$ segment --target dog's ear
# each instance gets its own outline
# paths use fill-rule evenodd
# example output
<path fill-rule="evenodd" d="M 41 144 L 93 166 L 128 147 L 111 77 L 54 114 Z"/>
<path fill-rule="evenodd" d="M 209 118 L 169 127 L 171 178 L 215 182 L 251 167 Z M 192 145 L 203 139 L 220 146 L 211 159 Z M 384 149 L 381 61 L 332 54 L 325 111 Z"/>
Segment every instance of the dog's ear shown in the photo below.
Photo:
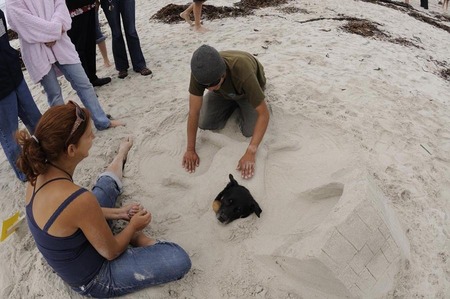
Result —
<path fill-rule="evenodd" d="M 262 210 L 259 205 L 254 199 L 252 205 L 253 210 L 257 216 L 259 219 L 260 217 L 261 212 L 262 214 Z"/>
<path fill-rule="evenodd" d="M 240 185 L 238 183 L 234 178 L 232 174 L 229 174 L 230 183 L 233 185 Z"/>

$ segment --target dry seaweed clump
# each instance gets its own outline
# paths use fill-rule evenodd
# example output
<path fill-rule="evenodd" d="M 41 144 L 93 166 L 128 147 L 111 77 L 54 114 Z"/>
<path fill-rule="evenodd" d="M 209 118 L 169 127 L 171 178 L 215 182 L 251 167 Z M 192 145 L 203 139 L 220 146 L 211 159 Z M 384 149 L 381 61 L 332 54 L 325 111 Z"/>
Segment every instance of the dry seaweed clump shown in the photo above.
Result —
<path fill-rule="evenodd" d="M 202 11 L 202 15 L 205 15 L 207 19 L 211 20 L 214 19 L 219 19 L 229 17 L 236 17 L 245 16 L 253 14 L 254 13 L 250 10 L 245 8 L 233 7 L 228 7 L 224 6 L 220 7 L 216 7 L 211 5 L 203 5 Z"/>
<path fill-rule="evenodd" d="M 287 6 L 289 7 L 285 7 L 277 9 L 279 11 L 287 14 L 300 13 L 309 14 L 309 13 L 306 9 L 302 9 L 297 7 L 291 6 Z"/>
<path fill-rule="evenodd" d="M 230 17 L 235 17 L 244 16 L 252 14 L 252 11 L 247 9 L 236 7 L 228 7 L 224 6 L 220 7 L 216 7 L 211 5 L 203 5 L 202 12 L 202 17 L 209 20 Z M 189 5 L 184 5 L 168 4 L 151 17 L 151 19 L 155 19 L 170 24 L 185 21 L 180 17 L 180 13 L 184 11 Z"/>
<path fill-rule="evenodd" d="M 417 48 L 422 49 L 421 47 L 411 41 L 401 37 L 393 38 L 388 34 L 382 31 L 377 27 L 375 23 L 367 20 L 363 20 L 359 19 L 360 20 L 349 20 L 347 24 L 346 24 L 341 27 L 344 31 L 351 33 L 360 35 L 365 37 L 374 38 L 374 39 L 387 41 L 391 43 L 397 44 L 408 47 L 413 47 Z"/>
<path fill-rule="evenodd" d="M 422 49 L 423 48 L 410 41 L 404 38 L 393 38 L 395 39 L 390 39 L 389 41 L 396 44 L 402 45 L 408 47 L 416 47 L 414 48 Z"/>
<path fill-rule="evenodd" d="M 346 31 L 350 33 L 357 34 L 366 37 L 383 38 L 387 37 L 387 35 L 377 28 L 377 26 L 373 23 L 369 21 L 365 20 L 351 20 L 346 24 L 341 27 L 344 31 Z"/>
<path fill-rule="evenodd" d="M 241 7 L 243 7 L 251 9 L 262 8 L 276 6 L 288 3 L 289 0 L 242 0 L 234 5 Z"/>
<path fill-rule="evenodd" d="M 202 12 L 202 17 L 210 20 L 231 17 L 236 17 L 252 15 L 254 9 L 281 5 L 287 3 L 291 0 L 241 0 L 240 2 L 234 3 L 234 7 L 230 7 L 224 6 L 218 7 L 211 5 L 203 5 Z M 184 21 L 179 15 L 187 8 L 189 4 L 184 5 L 168 4 L 151 17 L 151 19 L 155 19 L 170 24 Z"/>
<path fill-rule="evenodd" d="M 450 81 L 450 68 L 445 69 L 441 70 L 440 74 L 442 78 L 448 81 Z"/>

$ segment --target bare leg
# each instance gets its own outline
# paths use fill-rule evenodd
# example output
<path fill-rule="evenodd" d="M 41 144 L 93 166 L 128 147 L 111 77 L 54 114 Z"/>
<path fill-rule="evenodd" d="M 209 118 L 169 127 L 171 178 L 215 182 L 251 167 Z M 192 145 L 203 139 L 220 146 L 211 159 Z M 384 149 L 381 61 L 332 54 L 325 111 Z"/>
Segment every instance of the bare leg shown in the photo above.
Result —
<path fill-rule="evenodd" d="M 122 140 L 119 146 L 119 149 L 117 154 L 106 170 L 113 173 L 120 179 L 122 179 L 123 173 L 123 168 L 127 160 L 127 155 L 133 144 L 133 140 L 130 136 Z M 149 246 L 155 244 L 157 241 L 147 236 L 141 231 L 135 233 L 130 242 L 131 245 L 137 247 Z M 129 213 L 136 205 L 132 205 L 128 212 Z M 138 208 L 136 209 L 139 210 L 139 205 L 137 204 Z M 121 219 L 125 219 L 124 215 Z"/>
<path fill-rule="evenodd" d="M 97 44 L 97 45 L 99 49 L 103 59 L 104 65 L 106 67 L 110 67 L 111 65 L 110 61 L 109 60 L 106 45 L 105 41 L 103 41 Z"/>
<path fill-rule="evenodd" d="M 107 171 L 114 173 L 119 179 L 122 179 L 123 171 L 123 167 L 127 159 L 127 155 L 129 151 L 133 144 L 133 140 L 131 137 L 127 137 L 121 141 L 117 155 L 115 157 L 106 170 Z"/>
<path fill-rule="evenodd" d="M 201 21 L 202 7 L 203 3 L 201 2 L 194 2 L 193 5 L 194 5 L 193 9 L 194 17 L 194 30 L 202 33 L 207 31 L 208 30 L 203 27 L 202 28 Z"/>
<path fill-rule="evenodd" d="M 190 18 L 190 14 L 193 10 L 194 4 L 191 4 L 186 10 L 181 13 L 180 12 L 180 17 L 183 18 L 191 27 L 193 24 L 193 23 Z"/>

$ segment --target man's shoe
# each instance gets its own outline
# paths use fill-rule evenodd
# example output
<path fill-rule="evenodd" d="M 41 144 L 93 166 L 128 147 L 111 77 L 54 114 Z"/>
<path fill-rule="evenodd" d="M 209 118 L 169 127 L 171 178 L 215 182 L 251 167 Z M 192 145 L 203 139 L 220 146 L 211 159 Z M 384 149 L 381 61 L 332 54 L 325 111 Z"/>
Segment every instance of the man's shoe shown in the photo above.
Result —
<path fill-rule="evenodd" d="M 119 71 L 118 78 L 123 79 L 128 76 L 128 74 L 127 70 L 122 70 L 124 71 Z"/>
<path fill-rule="evenodd" d="M 144 76 L 152 75 L 152 71 L 146 67 L 144 68 L 139 71 L 136 72 L 140 73 L 143 77 Z"/>
<path fill-rule="evenodd" d="M 99 78 L 92 82 L 92 85 L 95 86 L 99 87 L 111 82 L 111 78 L 110 77 L 106 77 L 104 78 Z"/>

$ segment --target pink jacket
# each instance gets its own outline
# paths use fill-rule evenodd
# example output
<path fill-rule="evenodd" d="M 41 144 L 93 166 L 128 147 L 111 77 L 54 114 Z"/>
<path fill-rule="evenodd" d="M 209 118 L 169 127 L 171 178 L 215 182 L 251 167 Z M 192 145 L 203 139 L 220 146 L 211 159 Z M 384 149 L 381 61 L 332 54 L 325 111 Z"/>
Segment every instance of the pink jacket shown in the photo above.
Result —
<path fill-rule="evenodd" d="M 71 18 L 64 0 L 6 0 L 6 10 L 10 27 L 18 33 L 21 47 L 22 58 L 33 82 L 36 83 L 49 73 L 53 63 L 57 61 L 61 64 L 72 64 L 81 63 L 77 52 L 66 32 L 71 28 Z M 51 42 L 56 41 L 55 45 L 50 48 L 45 45 L 46 42 Z"/>

